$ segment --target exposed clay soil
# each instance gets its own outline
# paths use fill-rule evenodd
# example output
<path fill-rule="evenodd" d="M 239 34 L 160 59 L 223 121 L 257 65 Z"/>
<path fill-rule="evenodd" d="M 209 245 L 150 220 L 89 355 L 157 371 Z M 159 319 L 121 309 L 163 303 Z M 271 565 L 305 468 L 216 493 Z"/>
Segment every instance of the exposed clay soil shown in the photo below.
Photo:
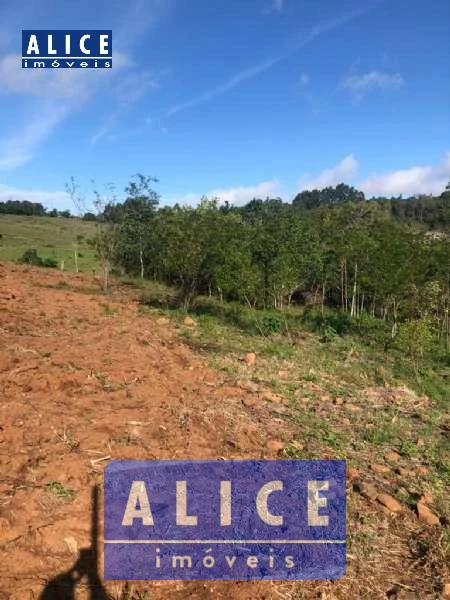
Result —
<path fill-rule="evenodd" d="M 97 483 L 101 488 L 103 467 L 112 459 L 213 459 L 276 458 L 276 444 L 266 445 L 271 440 L 289 440 L 292 426 L 279 407 L 250 401 L 253 394 L 225 380 L 182 342 L 169 323 L 155 315 L 141 314 L 130 292 L 116 288 L 108 298 L 96 292 L 99 283 L 86 276 L 0 264 L 0 600 L 37 600 L 48 581 L 73 566 L 79 550 L 89 546 L 91 489 Z M 347 586 L 342 583 L 320 585 L 299 583 L 255 582 L 157 582 L 144 585 L 151 600 L 191 598 L 211 599 L 344 598 Z M 73 499 L 59 498 L 46 487 L 55 481 L 74 491 Z M 380 595 L 374 593 L 358 597 L 383 598 L 392 583 L 392 573 L 379 587 Z M 123 585 L 104 582 L 112 597 L 118 597 Z M 80 585 L 76 598 L 89 597 Z"/>

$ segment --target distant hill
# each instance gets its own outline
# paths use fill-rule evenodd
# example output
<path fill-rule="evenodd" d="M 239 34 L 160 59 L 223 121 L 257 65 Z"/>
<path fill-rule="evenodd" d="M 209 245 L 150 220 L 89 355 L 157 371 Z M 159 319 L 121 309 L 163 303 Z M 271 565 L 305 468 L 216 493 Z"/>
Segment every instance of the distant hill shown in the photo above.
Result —
<path fill-rule="evenodd" d="M 98 267 L 98 262 L 93 249 L 87 244 L 87 240 L 95 234 L 97 224 L 74 217 L 70 218 L 42 216 L 21 216 L 9 214 L 0 214 L 0 260 L 6 260 L 17 261 L 27 249 L 34 248 L 42 258 L 53 258 L 60 265 L 64 260 L 64 270 L 75 271 L 74 244 L 78 244 L 78 254 L 79 270 L 83 272 L 89 272 Z"/>

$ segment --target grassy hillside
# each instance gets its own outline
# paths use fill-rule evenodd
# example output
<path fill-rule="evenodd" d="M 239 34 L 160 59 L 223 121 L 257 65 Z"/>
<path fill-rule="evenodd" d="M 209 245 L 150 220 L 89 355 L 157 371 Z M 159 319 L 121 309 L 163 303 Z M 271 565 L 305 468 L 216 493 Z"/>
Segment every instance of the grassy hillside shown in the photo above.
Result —
<path fill-rule="evenodd" d="M 60 264 L 64 260 L 64 270 L 75 271 L 74 250 L 74 244 L 79 236 L 83 236 L 79 244 L 79 271 L 90 272 L 98 266 L 94 250 L 87 245 L 87 240 L 95 234 L 96 223 L 82 221 L 77 219 L 7 215 L 0 215 L 0 260 L 10 260 L 15 261 L 19 259 L 27 249 L 35 248 L 41 258 L 53 258 Z"/>

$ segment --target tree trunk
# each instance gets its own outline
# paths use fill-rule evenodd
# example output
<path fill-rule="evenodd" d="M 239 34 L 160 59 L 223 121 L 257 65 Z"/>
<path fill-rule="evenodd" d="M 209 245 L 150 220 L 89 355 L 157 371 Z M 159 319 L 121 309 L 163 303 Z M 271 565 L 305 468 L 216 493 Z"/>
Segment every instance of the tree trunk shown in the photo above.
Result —
<path fill-rule="evenodd" d="M 345 311 L 348 312 L 348 281 L 347 266 L 347 262 L 345 258 L 344 261 L 344 285 L 345 307 Z"/>
<path fill-rule="evenodd" d="M 324 305 L 325 301 L 326 283 L 324 279 L 322 286 L 322 291 L 321 308 L 321 312 L 322 318 L 324 315 Z"/>
<path fill-rule="evenodd" d="M 354 279 L 351 308 L 351 317 L 357 316 L 356 315 L 356 300 L 357 284 L 357 280 L 358 268 L 357 263 L 355 263 L 354 278 Z"/>
<path fill-rule="evenodd" d="M 143 255 L 143 251 L 142 246 L 140 246 L 139 251 L 140 269 L 140 275 L 141 279 L 144 279 L 144 266 Z"/>

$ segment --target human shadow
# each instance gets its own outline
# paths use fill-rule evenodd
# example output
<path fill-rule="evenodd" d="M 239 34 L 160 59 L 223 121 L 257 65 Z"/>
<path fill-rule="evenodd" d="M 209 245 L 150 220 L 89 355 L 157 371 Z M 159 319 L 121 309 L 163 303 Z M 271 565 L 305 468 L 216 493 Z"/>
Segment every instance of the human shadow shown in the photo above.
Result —
<path fill-rule="evenodd" d="M 99 499 L 99 487 L 95 485 L 92 489 L 91 539 L 91 547 L 80 550 L 78 558 L 73 566 L 68 570 L 58 575 L 47 583 L 45 588 L 39 598 L 39 600 L 75 600 L 75 594 L 77 587 L 81 584 L 89 590 L 89 596 L 90 600 L 109 600 L 110 598 L 101 582 L 100 576 L 98 570 L 98 539 Z"/>

